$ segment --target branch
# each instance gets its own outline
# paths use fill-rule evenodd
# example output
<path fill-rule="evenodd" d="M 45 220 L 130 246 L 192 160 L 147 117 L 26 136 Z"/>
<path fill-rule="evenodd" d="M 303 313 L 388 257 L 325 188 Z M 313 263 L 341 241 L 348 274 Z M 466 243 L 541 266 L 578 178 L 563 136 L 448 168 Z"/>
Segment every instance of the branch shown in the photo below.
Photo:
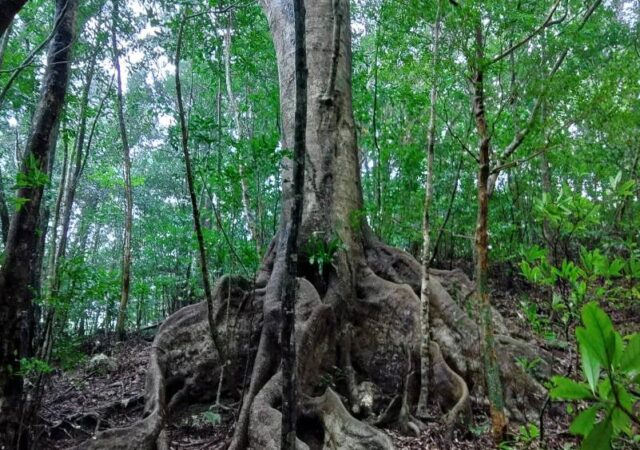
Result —
<path fill-rule="evenodd" d="M 491 65 L 498 62 L 511 54 L 521 47 L 529 42 L 533 38 L 546 28 L 550 26 L 561 22 L 563 19 L 553 21 L 553 17 L 559 5 L 561 0 L 556 0 L 552 6 L 546 18 L 542 24 L 535 29 L 532 33 L 503 52 L 495 57 L 490 61 L 488 65 Z"/>
<path fill-rule="evenodd" d="M 495 167 L 491 172 L 492 175 L 497 175 L 503 170 L 513 167 L 517 166 L 534 158 L 548 151 L 552 147 L 544 147 L 531 155 L 525 158 L 519 159 L 521 160 L 512 161 L 508 163 Z"/>
<path fill-rule="evenodd" d="M 243 4 L 232 4 L 225 7 L 220 7 L 212 9 L 207 9 L 207 10 L 185 16 L 185 21 L 194 18 L 205 15 L 212 14 L 217 15 L 226 13 L 231 11 L 237 8 L 249 7 L 252 3 L 245 3 Z"/>
<path fill-rule="evenodd" d="M 0 70 L 0 73 L 5 73 L 14 72 L 0 93 L 0 109 L 9 90 L 17 78 L 24 69 L 29 66 L 35 57 L 51 40 L 54 36 L 58 28 L 61 23 L 69 3 L 68 0 L 56 19 L 52 30 L 45 40 L 26 57 L 22 64 L 12 69 Z"/>
<path fill-rule="evenodd" d="M 469 154 L 478 164 L 479 162 L 478 156 L 474 154 L 464 142 L 456 135 L 451 127 L 446 110 L 444 111 L 445 117 L 445 122 L 447 129 L 447 130 L 452 137 L 459 143 L 463 150 Z"/>
<path fill-rule="evenodd" d="M 461 171 L 464 161 L 463 155 L 461 155 L 457 170 L 455 183 L 450 196 L 449 203 L 445 217 L 443 222 L 439 229 L 439 231 L 433 247 L 433 252 L 429 264 L 432 265 L 435 261 L 439 245 L 444 232 L 450 218 L 459 185 Z"/>
<path fill-rule="evenodd" d="M 81 173 L 83 172 L 88 160 L 89 155 L 98 120 L 100 118 L 105 102 L 109 95 L 112 88 L 114 81 L 115 75 L 116 74 L 112 75 L 110 83 L 105 92 L 105 94 L 101 100 L 95 117 L 92 124 L 87 143 L 83 163 L 82 161 Z"/>
<path fill-rule="evenodd" d="M 10 25 L 13 20 L 15 16 L 20 10 L 27 2 L 27 0 L 4 0 L 0 2 L 0 35 L 2 35 Z"/>
<path fill-rule="evenodd" d="M 507 147 L 497 161 L 504 166 L 506 159 L 513 155 L 517 149 L 521 146 L 536 120 L 537 114 L 541 106 L 551 80 L 557 73 L 569 53 L 569 46 L 562 51 L 548 75 L 544 86 L 536 101 L 525 126 L 517 132 L 512 141 Z M 596 0 L 585 13 L 581 21 L 577 31 L 580 31 L 589 19 L 595 10 L 602 2 L 602 0 Z M 497 178 L 501 165 L 492 171 L 490 183 L 490 194 L 491 194 Z"/>
<path fill-rule="evenodd" d="M 535 121 L 538 112 L 542 104 L 542 101 L 546 90 L 544 90 L 538 97 L 530 113 L 525 126 L 516 133 L 513 139 L 499 158 L 499 162 L 502 163 L 514 153 L 520 146 L 523 142 L 525 138 L 529 133 Z"/>

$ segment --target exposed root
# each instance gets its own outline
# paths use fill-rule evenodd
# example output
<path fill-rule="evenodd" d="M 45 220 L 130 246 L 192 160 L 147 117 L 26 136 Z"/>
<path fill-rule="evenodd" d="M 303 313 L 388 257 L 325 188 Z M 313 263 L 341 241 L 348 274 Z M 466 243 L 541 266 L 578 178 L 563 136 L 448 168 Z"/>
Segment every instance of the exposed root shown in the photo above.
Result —
<path fill-rule="evenodd" d="M 300 398 L 304 399 L 300 416 L 298 449 L 392 449 L 390 439 L 374 426 L 391 426 L 409 434 L 418 434 L 424 425 L 412 415 L 416 402 L 419 376 L 412 368 L 417 367 L 420 334 L 419 313 L 420 265 L 406 253 L 375 242 L 366 247 L 367 263 L 355 265 L 346 260 L 335 266 L 347 271 L 345 276 L 330 276 L 321 288 L 323 299 L 309 281 L 299 278 L 296 305 L 296 371 Z M 279 303 L 281 287 L 278 282 L 281 265 L 276 248 L 273 244 L 254 285 L 240 278 L 224 277 L 217 283 L 214 295 L 217 303 L 216 324 L 227 346 L 225 350 L 230 359 L 221 362 L 208 336 L 207 311 L 204 303 L 187 307 L 170 317 L 159 330 L 152 347 L 147 380 L 145 414 L 142 420 L 131 427 L 104 431 L 79 447 L 85 449 L 145 449 L 166 448 L 166 435 L 163 431 L 167 415 L 185 403 L 216 399 L 222 367 L 226 373 L 218 391 L 229 398 L 246 387 L 238 384 L 248 369 L 252 374 L 248 389 L 244 393 L 231 449 L 278 448 L 280 440 L 281 373 L 279 369 Z M 448 433 L 469 422 L 471 396 L 484 399 L 480 357 L 480 330 L 473 318 L 473 312 L 463 308 L 473 290 L 473 283 L 460 271 L 434 271 L 431 288 L 431 326 L 432 396 L 440 405 Z M 538 370 L 542 376 L 550 373 L 547 355 L 534 345 L 510 337 L 501 315 L 496 315 L 498 323 L 496 338 L 508 412 L 512 417 L 523 420 L 545 400 L 545 389 L 516 364 L 515 357 L 539 358 Z M 341 367 L 343 376 L 327 384 L 327 378 L 335 366 Z M 346 396 L 344 403 L 333 387 Z"/>
<path fill-rule="evenodd" d="M 324 434 L 323 450 L 389 450 L 394 448 L 390 438 L 381 431 L 372 426 L 358 420 L 351 416 L 342 403 L 339 396 L 329 387 L 322 396 L 308 400 L 305 405 L 306 415 L 319 417 L 323 426 Z"/>
<path fill-rule="evenodd" d="M 449 367 L 444 359 L 437 343 L 431 341 L 430 348 L 430 356 L 432 363 L 432 367 L 433 375 L 432 379 L 433 393 L 445 415 L 443 420 L 449 437 L 452 435 L 454 429 L 459 426 L 466 428 L 471 424 L 471 405 L 469 391 L 467 384 L 462 378 Z"/>
<path fill-rule="evenodd" d="M 481 330 L 473 319 L 473 311 L 466 311 L 450 296 L 449 291 L 458 292 L 462 299 L 467 299 L 473 291 L 473 285 L 461 270 L 448 271 L 432 270 L 431 307 L 432 314 L 431 331 L 433 340 L 439 345 L 443 359 L 453 371 L 462 377 L 471 393 L 481 399 L 485 395 L 480 357 Z M 525 358 L 531 361 L 537 361 L 538 375 L 545 377 L 551 374 L 551 356 L 536 345 L 509 337 L 507 322 L 501 315 L 495 314 L 497 351 L 503 381 L 507 413 L 518 420 L 526 420 L 527 416 L 535 417 L 544 401 L 546 391 L 537 380 L 518 365 L 517 358 Z M 398 283 L 405 283 L 418 293 L 420 286 L 420 265 L 409 254 L 371 239 L 367 251 L 367 264 L 382 278 Z"/>
<path fill-rule="evenodd" d="M 281 423 L 281 414 L 277 409 L 281 399 L 282 385 L 282 375 L 279 370 L 265 385 L 255 397 L 252 406 L 250 416 L 250 425 L 248 429 L 248 436 L 251 448 L 258 449 L 276 449 L 280 448 L 281 442 L 281 435 L 280 431 Z M 296 445 L 296 449 L 303 450 L 309 450 L 309 446 L 297 438 Z"/>
<path fill-rule="evenodd" d="M 418 349 L 420 333 L 419 320 L 419 301 L 416 295 L 408 286 L 391 282 L 381 278 L 365 266 L 360 270 L 356 290 L 357 297 L 349 306 L 348 320 L 354 325 L 354 334 L 352 342 L 352 357 L 354 368 L 364 379 L 377 385 L 388 399 L 402 392 L 406 376 L 411 370 L 411 365 L 406 356 L 408 347 L 413 355 Z"/>
<path fill-rule="evenodd" d="M 146 399 L 143 419 L 129 427 L 106 430 L 78 446 L 79 449 L 99 450 L 116 449 L 152 449 L 162 443 L 157 441 L 164 426 L 167 413 L 185 402 L 195 399 L 206 401 L 215 398 L 217 382 L 221 365 L 208 333 L 207 305 L 203 302 L 182 309 L 166 320 L 159 330 L 151 349 L 146 385 Z M 260 321 L 248 319 L 257 315 L 256 304 L 260 299 L 250 294 L 250 283 L 242 279 L 233 277 L 223 277 L 216 285 L 214 295 L 218 302 L 230 295 L 229 304 L 233 314 L 242 316 L 243 320 L 237 320 L 225 336 L 221 309 L 217 315 L 218 331 L 228 342 L 229 354 L 235 356 L 227 364 L 228 375 L 225 390 L 229 395 L 234 395 L 236 386 L 231 380 L 241 380 L 245 363 L 251 352 L 250 342 L 254 342 Z"/>

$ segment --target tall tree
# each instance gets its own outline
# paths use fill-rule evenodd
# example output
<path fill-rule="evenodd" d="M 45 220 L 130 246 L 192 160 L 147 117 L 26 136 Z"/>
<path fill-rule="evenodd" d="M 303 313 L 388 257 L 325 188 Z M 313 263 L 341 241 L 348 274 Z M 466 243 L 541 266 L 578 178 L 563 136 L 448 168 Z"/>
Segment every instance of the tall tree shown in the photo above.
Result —
<path fill-rule="evenodd" d="M 111 39 L 114 65 L 116 73 L 116 85 L 117 99 L 116 106 L 123 153 L 123 170 L 125 201 L 125 209 L 123 239 L 122 266 L 121 291 L 116 328 L 116 332 L 119 339 L 124 339 L 127 314 L 127 308 L 130 294 L 131 278 L 132 243 L 133 211 L 133 193 L 131 177 L 131 163 L 130 150 L 125 117 L 121 66 L 120 65 L 120 54 L 117 41 L 117 30 L 119 22 L 119 0 L 113 0 L 112 5 L 113 9 Z"/>
<path fill-rule="evenodd" d="M 228 21 L 226 31 L 224 37 L 224 55 L 225 77 L 229 107 L 233 122 L 232 136 L 235 145 L 243 144 L 242 140 L 246 138 L 241 121 L 241 113 L 238 102 L 233 90 L 233 84 L 231 67 L 232 49 L 233 10 L 228 13 Z M 262 243 L 258 229 L 256 217 L 252 209 L 247 176 L 242 153 L 239 148 L 237 149 L 238 168 L 244 213 L 251 238 L 254 242 L 256 247 L 256 252 L 259 256 L 262 251 Z"/>
<path fill-rule="evenodd" d="M 295 303 L 297 291 L 298 257 L 298 244 L 299 230 L 302 220 L 304 193 L 304 178 L 307 114 L 307 72 L 305 30 L 305 8 L 303 0 L 294 0 L 295 78 L 295 96 L 294 139 L 292 201 L 290 213 L 290 222 L 286 230 L 286 244 L 285 251 L 286 269 L 283 276 L 283 295 L 281 307 L 282 323 L 281 330 L 283 383 L 282 394 L 283 409 L 281 431 L 281 450 L 296 450 L 297 391 L 295 333 Z M 334 10 L 334 30 L 339 30 L 339 16 Z M 327 91 L 331 96 L 333 88 L 330 83 Z M 334 79 L 333 71 L 330 76 Z"/>
<path fill-rule="evenodd" d="M 429 348 L 430 342 L 429 329 L 430 277 L 429 273 L 431 257 L 430 237 L 431 227 L 430 217 L 432 208 L 434 167 L 436 140 L 436 131 L 437 111 L 436 107 L 438 92 L 437 68 L 439 55 L 439 46 L 441 22 L 441 9 L 440 0 L 437 0 L 437 11 L 432 36 L 432 56 L 430 101 L 426 151 L 427 169 L 422 230 L 423 238 L 423 244 L 421 258 L 422 270 L 420 295 L 421 309 L 421 344 L 420 348 L 421 368 L 421 386 L 417 409 L 418 417 L 425 418 L 428 414 L 429 379 L 430 375 Z"/>
<path fill-rule="evenodd" d="M 175 60 L 175 77 L 176 97 L 179 123 L 181 134 L 181 145 L 184 157 L 187 180 L 187 184 L 191 203 L 194 226 L 197 238 L 202 280 L 205 293 L 205 300 L 207 304 L 207 315 L 211 337 L 219 354 L 222 355 L 223 345 L 219 339 L 215 325 L 215 309 L 207 260 L 206 244 L 204 238 L 200 216 L 200 211 L 197 199 L 195 183 L 193 175 L 191 157 L 189 149 L 189 134 L 184 105 L 180 72 L 181 53 L 185 24 L 189 17 L 186 11 L 179 27 Z"/>
<path fill-rule="evenodd" d="M 277 448 L 292 442 L 291 421 L 281 416 L 292 406 L 282 387 L 289 383 L 281 348 L 289 343 L 280 331 L 288 315 L 294 314 L 295 357 L 293 388 L 299 393 L 296 404 L 299 416 L 321 430 L 322 440 L 344 448 L 391 449 L 393 444 L 387 435 L 360 418 L 414 429 L 420 424 L 407 413 L 409 382 L 420 347 L 420 314 L 421 264 L 407 253 L 379 242 L 364 219 L 359 156 L 352 105 L 350 2 L 346 0 L 305 1 L 305 46 L 308 66 L 303 202 L 296 261 L 291 259 L 291 231 L 296 222 L 291 209 L 300 196 L 292 160 L 284 158 L 281 217 L 279 227 L 254 281 L 224 276 L 214 289 L 216 303 L 230 305 L 236 318 L 236 334 L 225 335 L 234 349 L 225 368 L 242 380 L 243 367 L 252 367 L 230 448 Z M 174 402 L 165 387 L 177 365 L 183 380 L 198 380 L 217 375 L 223 364 L 213 349 L 213 343 L 201 339 L 207 319 L 205 302 L 181 310 L 165 322 L 151 351 L 144 419 L 128 428 L 108 430 L 86 444 L 88 448 L 151 448 L 165 424 L 166 408 Z M 477 380 L 482 378 L 480 328 L 451 297 L 443 287 L 457 285 L 471 291 L 471 282 L 460 272 L 439 271 L 430 280 L 430 362 L 433 368 L 434 401 L 448 406 L 455 417 L 469 401 L 470 386 L 484 396 Z M 261 2 L 271 30 L 279 71 L 281 148 L 300 150 L 300 118 L 296 119 L 300 77 L 296 77 L 296 29 L 295 0 L 265 0 Z M 499 343 L 499 360 L 506 387 L 505 404 L 509 412 L 536 411 L 544 400 L 545 390 L 517 365 L 514 357 L 525 351 L 537 356 L 537 348 L 506 336 Z M 333 389 L 317 382 L 338 364 L 344 376 L 346 407 Z M 293 263 L 297 268 L 297 291 L 294 309 L 282 304 Z M 295 432 L 295 447 L 306 448 L 309 437 L 304 426 Z M 180 398 L 196 389 L 216 389 L 215 386 L 185 383 Z M 224 331 L 225 308 L 217 308 L 216 327 Z M 242 338 L 257 338 L 255 355 Z M 233 393 L 237 387 L 231 374 L 226 388 Z M 184 354 L 195 355 L 186 364 Z M 253 322 L 254 313 L 263 320 Z"/>
<path fill-rule="evenodd" d="M 22 406 L 23 382 L 20 370 L 20 360 L 27 357 L 32 333 L 29 313 L 33 298 L 32 284 L 34 270 L 33 259 L 39 239 L 37 228 L 42 204 L 44 187 L 48 181 L 49 161 L 55 149 L 55 139 L 67 88 L 72 58 L 72 47 L 75 36 L 75 27 L 78 4 L 77 0 L 56 0 L 56 20 L 59 24 L 49 48 L 45 73 L 39 102 L 33 120 L 24 158 L 18 179 L 18 208 L 12 218 L 0 275 L 0 444 L 8 448 L 14 448 L 17 437 L 18 423 Z"/>

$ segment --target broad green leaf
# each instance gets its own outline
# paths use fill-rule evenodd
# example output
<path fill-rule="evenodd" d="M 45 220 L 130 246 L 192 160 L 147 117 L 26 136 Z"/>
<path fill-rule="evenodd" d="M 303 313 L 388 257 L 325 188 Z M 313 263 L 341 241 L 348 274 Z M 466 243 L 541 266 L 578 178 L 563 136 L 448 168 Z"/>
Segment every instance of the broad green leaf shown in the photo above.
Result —
<path fill-rule="evenodd" d="M 569 432 L 576 435 L 580 435 L 586 437 L 591 431 L 595 425 L 598 408 L 597 406 L 593 406 L 581 412 L 573 421 L 569 429 Z"/>
<path fill-rule="evenodd" d="M 616 434 L 623 432 L 630 436 L 632 432 L 631 429 L 631 421 L 628 415 L 623 412 L 620 408 L 617 407 L 612 410 L 611 416 L 611 420 L 613 428 L 613 433 Z"/>
<path fill-rule="evenodd" d="M 618 366 L 621 358 L 624 346 L 623 342 L 622 337 L 618 332 L 614 331 L 613 333 L 614 341 L 614 350 L 613 354 L 611 358 L 611 366 L 614 368 Z"/>
<path fill-rule="evenodd" d="M 582 443 L 581 448 L 583 450 L 611 450 L 611 440 L 613 429 L 610 417 L 608 415 L 604 420 L 594 426 L 590 433 L 585 438 Z"/>
<path fill-rule="evenodd" d="M 586 377 L 592 392 L 595 394 L 597 384 L 600 376 L 601 364 L 595 356 L 594 357 L 595 352 L 589 349 L 589 341 L 587 333 L 585 329 L 579 326 L 576 330 L 576 334 L 580 347 L 582 369 Z"/>
<path fill-rule="evenodd" d="M 595 352 L 595 355 L 604 366 L 610 366 L 615 352 L 615 342 L 613 326 L 610 319 L 606 314 L 596 303 L 592 302 L 584 306 L 582 313 L 582 318 L 587 334 L 585 342 L 588 342 L 587 346 Z"/>
<path fill-rule="evenodd" d="M 632 335 L 627 344 L 621 356 L 619 366 L 620 369 L 625 372 L 640 372 L 640 333 L 635 333 L 637 334 Z"/>
<path fill-rule="evenodd" d="M 589 386 L 583 383 L 578 383 L 570 379 L 560 376 L 555 376 L 551 379 L 554 385 L 550 392 L 551 397 L 555 399 L 574 400 L 594 398 Z"/>
<path fill-rule="evenodd" d="M 599 397 L 604 400 L 609 400 L 613 401 L 611 385 L 609 378 L 603 378 L 601 382 L 598 385 L 598 389 L 597 387 Z"/>

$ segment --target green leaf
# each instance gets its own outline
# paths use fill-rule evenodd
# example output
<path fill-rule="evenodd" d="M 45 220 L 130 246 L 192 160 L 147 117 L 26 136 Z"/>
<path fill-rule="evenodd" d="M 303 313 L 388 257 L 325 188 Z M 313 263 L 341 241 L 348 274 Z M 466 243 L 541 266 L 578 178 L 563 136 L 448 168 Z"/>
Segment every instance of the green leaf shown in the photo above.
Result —
<path fill-rule="evenodd" d="M 594 426 L 590 433 L 585 438 L 582 443 L 581 448 L 583 450 L 611 450 L 611 440 L 613 429 L 610 417 L 608 415 L 603 421 Z"/>
<path fill-rule="evenodd" d="M 640 372 L 640 333 L 635 333 L 637 334 L 632 335 L 627 344 L 621 356 L 619 363 L 619 367 L 622 371 L 627 372 Z"/>
<path fill-rule="evenodd" d="M 613 325 L 610 319 L 607 315 L 596 303 L 592 302 L 584 306 L 582 313 L 582 318 L 587 334 L 586 338 L 582 343 L 594 352 L 600 363 L 604 366 L 609 367 L 612 363 L 615 351 L 615 341 Z"/>
<path fill-rule="evenodd" d="M 628 415 L 623 412 L 619 407 L 615 407 L 611 414 L 611 420 L 614 434 L 618 434 L 619 432 L 623 432 L 631 437 L 632 434 L 631 425 L 631 421 Z"/>
<path fill-rule="evenodd" d="M 576 335 L 580 346 L 582 370 L 586 377 L 592 392 L 595 394 L 597 384 L 600 376 L 601 366 L 600 362 L 593 355 L 594 352 L 588 349 L 589 342 L 587 333 L 585 329 L 579 326 L 576 330 Z"/>
<path fill-rule="evenodd" d="M 589 386 L 583 383 L 578 383 L 570 379 L 560 376 L 555 376 L 551 379 L 554 386 L 550 392 L 551 397 L 555 399 L 576 400 L 593 398 L 592 392 L 589 387 Z"/>
<path fill-rule="evenodd" d="M 614 350 L 613 354 L 611 358 L 611 364 L 613 368 L 618 367 L 622 354 L 624 346 L 623 342 L 622 337 L 618 332 L 614 331 L 613 335 L 614 339 Z"/>
<path fill-rule="evenodd" d="M 591 431 L 595 425 L 598 408 L 597 406 L 593 406 L 581 412 L 573 421 L 569 429 L 569 432 L 576 435 L 580 435 L 586 437 Z"/>

